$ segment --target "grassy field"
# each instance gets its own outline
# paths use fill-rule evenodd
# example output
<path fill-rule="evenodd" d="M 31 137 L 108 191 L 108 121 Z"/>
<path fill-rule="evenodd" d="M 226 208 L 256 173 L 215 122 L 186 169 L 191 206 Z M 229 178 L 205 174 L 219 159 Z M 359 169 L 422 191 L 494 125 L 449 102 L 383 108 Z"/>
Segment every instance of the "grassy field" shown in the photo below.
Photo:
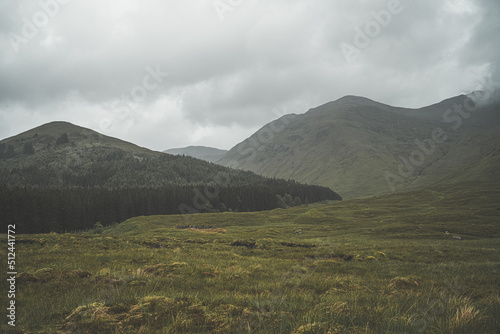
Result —
<path fill-rule="evenodd" d="M 17 325 L 14 331 L 3 321 L 0 331 L 7 333 L 334 333 L 500 333 L 500 188 L 492 186 L 463 185 L 456 187 L 313 205 L 255 213 L 232 213 L 138 217 L 114 226 L 87 233 L 67 234 L 23 235 L 17 239 Z M 2 293 L 2 305 L 6 305 L 6 293 Z M 1 291 L 9 290 L 4 279 Z M 1 258 L 6 259 L 5 248 Z"/>

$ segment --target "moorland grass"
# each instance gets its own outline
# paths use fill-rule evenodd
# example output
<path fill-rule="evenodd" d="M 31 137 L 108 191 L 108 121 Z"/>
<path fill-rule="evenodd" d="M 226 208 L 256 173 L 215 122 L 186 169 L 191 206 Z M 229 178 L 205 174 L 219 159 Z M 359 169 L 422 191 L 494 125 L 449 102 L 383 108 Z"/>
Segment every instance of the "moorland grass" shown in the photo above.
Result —
<path fill-rule="evenodd" d="M 16 330 L 20 333 L 377 333 L 498 333 L 500 329 L 500 265 L 499 188 L 492 186 L 461 185 L 453 188 L 425 190 L 407 193 L 253 213 L 223 213 L 168 216 L 137 217 L 95 233 L 24 235 L 17 238 L 18 270 L 16 302 L 18 313 Z M 216 226 L 211 233 L 198 228 L 181 229 L 175 227 L 188 226 Z M 4 323 L 1 330 L 16 332 Z M 2 292 L 7 290 L 6 282 L 2 282 Z"/>

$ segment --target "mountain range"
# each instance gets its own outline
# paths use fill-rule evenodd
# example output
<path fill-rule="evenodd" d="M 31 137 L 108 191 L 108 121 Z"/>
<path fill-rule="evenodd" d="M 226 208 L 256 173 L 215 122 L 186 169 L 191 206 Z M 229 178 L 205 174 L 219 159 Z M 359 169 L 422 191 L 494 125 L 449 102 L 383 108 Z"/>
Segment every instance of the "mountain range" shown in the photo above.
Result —
<path fill-rule="evenodd" d="M 200 146 L 190 146 L 183 148 L 177 148 L 169 149 L 162 152 L 174 155 L 184 155 L 189 156 L 210 162 L 215 162 L 223 158 L 228 151 L 210 147 Z"/>
<path fill-rule="evenodd" d="M 85 228 L 99 220 L 107 224 L 140 215 L 225 211 L 251 211 L 298 205 L 305 202 L 369 196 L 426 188 L 436 185 L 451 187 L 455 184 L 500 184 L 500 100 L 497 95 L 478 92 L 468 95 L 460 95 L 423 108 L 413 109 L 389 106 L 363 97 L 347 96 L 300 114 L 286 115 L 269 123 L 227 152 L 205 147 L 193 147 L 168 151 L 177 155 L 154 151 L 66 122 L 52 122 L 0 141 L 0 189 L 1 215 L 15 222 L 30 222 L 28 232 L 39 232 L 72 228 Z M 211 163 L 197 158 L 215 161 Z"/>
<path fill-rule="evenodd" d="M 256 211 L 298 205 L 303 203 L 327 200 L 341 200 L 340 196 L 327 187 L 307 185 L 281 179 L 263 177 L 252 172 L 233 169 L 186 156 L 176 156 L 154 151 L 66 122 L 52 122 L 0 141 L 0 215 L 4 224 L 19 224 L 23 233 L 37 233 L 55 231 L 79 230 L 91 227 L 98 222 L 105 225 L 142 215 L 150 215 L 229 211 Z"/>
<path fill-rule="evenodd" d="M 336 190 L 345 198 L 361 197 L 420 188 L 439 183 L 476 182 L 499 181 L 500 153 L 500 103 L 489 94 L 477 92 L 470 95 L 460 95 L 426 107 L 415 109 L 394 107 L 361 97 L 348 96 L 312 109 L 301 115 L 286 115 L 266 125 L 251 136 L 231 149 L 217 164 L 252 171 L 265 176 L 291 179 L 310 184 L 320 184 Z M 490 101 L 486 101 L 485 96 L 490 95 Z"/>
<path fill-rule="evenodd" d="M 122 185 L 155 187 L 161 184 L 202 182 L 207 170 L 220 170 L 214 165 L 201 163 L 198 159 L 214 162 L 223 166 L 250 171 L 269 177 L 291 179 L 303 183 L 325 186 L 335 190 L 345 198 L 361 197 L 425 187 L 437 183 L 473 182 L 497 180 L 500 163 L 499 147 L 500 105 L 497 95 L 488 104 L 479 91 L 470 95 L 460 95 L 423 108 L 413 109 L 389 106 L 363 97 L 347 96 L 312 109 L 302 114 L 289 114 L 267 124 L 251 136 L 228 151 L 199 146 L 166 150 L 163 154 L 65 122 L 53 122 L 0 141 L 0 184 L 13 185 L 33 184 L 54 186 L 64 184 L 115 187 Z M 200 180 L 183 177 L 187 163 L 199 172 Z M 68 136 L 68 143 L 56 143 L 64 134 Z M 127 169 L 116 166 L 117 161 Z M 4 159 L 15 154 L 15 159 Z"/>

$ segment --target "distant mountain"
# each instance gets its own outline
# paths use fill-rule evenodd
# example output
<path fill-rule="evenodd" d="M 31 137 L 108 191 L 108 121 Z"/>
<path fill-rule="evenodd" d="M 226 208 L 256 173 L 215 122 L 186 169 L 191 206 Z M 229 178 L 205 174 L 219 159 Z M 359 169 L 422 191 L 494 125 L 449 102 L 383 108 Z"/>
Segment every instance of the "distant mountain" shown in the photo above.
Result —
<path fill-rule="evenodd" d="M 232 169 L 186 156 L 176 156 L 154 151 L 65 122 L 52 122 L 0 141 L 0 215 L 4 224 L 20 224 L 22 233 L 33 233 L 74 230 L 88 228 L 99 222 L 105 225 L 141 215 L 174 214 L 227 211 L 256 211 L 284 207 L 325 200 L 341 200 L 340 196 L 328 188 L 300 184 L 294 181 L 266 178 L 251 172 Z"/>
<path fill-rule="evenodd" d="M 177 148 L 169 149 L 162 152 L 174 155 L 184 155 L 189 156 L 210 162 L 215 162 L 220 159 L 223 158 L 228 151 L 215 148 L 208 147 L 202 146 L 190 146 L 183 148 Z"/>
<path fill-rule="evenodd" d="M 470 97 L 461 95 L 424 108 L 412 109 L 394 107 L 356 96 L 348 96 L 310 110 L 304 114 L 285 116 L 265 126 L 250 137 L 232 148 L 218 163 L 223 165 L 252 171 L 266 176 L 292 179 L 302 182 L 327 186 L 335 189 L 345 198 L 373 195 L 421 187 L 439 182 L 485 181 L 500 180 L 500 104 L 496 102 L 488 105 L 475 106 Z"/>

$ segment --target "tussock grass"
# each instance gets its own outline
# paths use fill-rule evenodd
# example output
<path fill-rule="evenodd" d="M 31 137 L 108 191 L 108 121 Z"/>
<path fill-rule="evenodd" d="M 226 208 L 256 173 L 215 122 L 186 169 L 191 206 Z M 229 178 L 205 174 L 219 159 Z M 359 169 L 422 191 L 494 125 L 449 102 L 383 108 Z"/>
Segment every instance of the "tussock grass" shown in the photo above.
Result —
<path fill-rule="evenodd" d="M 499 266 L 500 234 L 498 202 L 500 191 L 492 186 L 474 194 L 472 188 L 426 191 L 255 213 L 196 214 L 188 217 L 188 224 L 183 216 L 157 216 L 133 218 L 121 224 L 104 229 L 101 234 L 84 233 L 19 236 L 16 302 L 19 332 L 33 333 L 378 333 L 494 333 L 500 330 L 500 288 Z M 202 233 L 187 229 L 177 229 L 178 225 L 215 225 L 223 233 Z M 3 325 L 0 330 L 7 333 L 10 329 Z M 3 291 L 7 290 L 6 282 L 1 282 Z M 488 196 L 479 195 L 487 190 Z"/>

